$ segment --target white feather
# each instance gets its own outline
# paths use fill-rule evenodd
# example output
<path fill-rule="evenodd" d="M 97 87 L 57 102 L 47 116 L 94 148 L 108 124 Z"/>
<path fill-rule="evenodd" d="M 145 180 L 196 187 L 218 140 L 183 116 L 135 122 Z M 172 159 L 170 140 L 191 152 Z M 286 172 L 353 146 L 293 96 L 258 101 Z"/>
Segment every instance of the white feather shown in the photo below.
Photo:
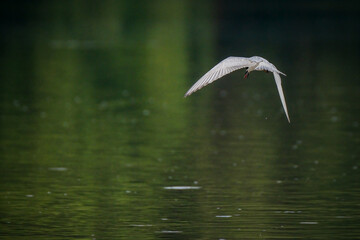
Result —
<path fill-rule="evenodd" d="M 186 97 L 197 91 L 207 85 L 232 72 L 246 67 L 249 74 L 252 71 L 269 71 L 273 73 L 282 104 L 286 115 L 290 124 L 290 119 L 288 113 L 285 99 L 282 88 L 280 74 L 286 75 L 278 70 L 274 65 L 263 58 L 258 56 L 254 56 L 249 58 L 241 57 L 229 57 L 225 59 L 216 65 L 204 75 L 186 92 L 185 97 Z"/>

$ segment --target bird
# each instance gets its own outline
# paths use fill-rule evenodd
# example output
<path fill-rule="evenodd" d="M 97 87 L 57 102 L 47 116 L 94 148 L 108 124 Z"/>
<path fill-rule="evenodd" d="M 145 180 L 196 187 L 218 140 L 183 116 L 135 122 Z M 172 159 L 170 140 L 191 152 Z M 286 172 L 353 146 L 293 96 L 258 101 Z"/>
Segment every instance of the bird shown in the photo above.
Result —
<path fill-rule="evenodd" d="M 288 122 L 290 123 L 290 119 L 288 113 L 287 107 L 282 87 L 280 74 L 285 76 L 287 75 L 281 72 L 271 63 L 267 60 L 262 57 L 257 56 L 249 57 L 238 57 L 230 56 L 220 62 L 216 65 L 198 80 L 186 93 L 184 97 L 188 97 L 188 96 L 204 87 L 209 84 L 234 71 L 241 69 L 246 68 L 244 79 L 247 79 L 251 71 L 263 71 L 268 73 L 272 71 L 278 91 Z"/>

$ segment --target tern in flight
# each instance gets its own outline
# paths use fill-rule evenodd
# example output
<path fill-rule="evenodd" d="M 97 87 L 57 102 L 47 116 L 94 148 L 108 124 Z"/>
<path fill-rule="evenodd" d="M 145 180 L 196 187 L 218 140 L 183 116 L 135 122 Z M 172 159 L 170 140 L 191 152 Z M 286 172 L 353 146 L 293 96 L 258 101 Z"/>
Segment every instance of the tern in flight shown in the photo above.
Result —
<path fill-rule="evenodd" d="M 246 68 L 246 71 L 244 77 L 246 79 L 252 71 L 257 71 L 272 72 L 274 76 L 277 87 L 284 110 L 290 124 L 290 119 L 288 113 L 285 99 L 282 88 L 280 74 L 287 76 L 281 72 L 271 63 L 265 59 L 258 56 L 254 56 L 249 58 L 243 57 L 229 57 L 225 59 L 216 65 L 203 76 L 189 89 L 185 95 L 186 97 L 197 91 L 205 86 L 234 71 L 239 69 Z"/>

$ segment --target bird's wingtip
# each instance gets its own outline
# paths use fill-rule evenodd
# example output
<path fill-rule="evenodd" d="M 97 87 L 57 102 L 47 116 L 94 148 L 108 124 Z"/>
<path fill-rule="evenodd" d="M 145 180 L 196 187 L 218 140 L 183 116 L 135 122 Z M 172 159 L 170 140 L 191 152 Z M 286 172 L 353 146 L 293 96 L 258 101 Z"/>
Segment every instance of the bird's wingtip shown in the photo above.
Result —
<path fill-rule="evenodd" d="M 286 110 L 285 114 L 287 119 L 290 125 L 290 122 L 291 124 L 290 118 Z"/>

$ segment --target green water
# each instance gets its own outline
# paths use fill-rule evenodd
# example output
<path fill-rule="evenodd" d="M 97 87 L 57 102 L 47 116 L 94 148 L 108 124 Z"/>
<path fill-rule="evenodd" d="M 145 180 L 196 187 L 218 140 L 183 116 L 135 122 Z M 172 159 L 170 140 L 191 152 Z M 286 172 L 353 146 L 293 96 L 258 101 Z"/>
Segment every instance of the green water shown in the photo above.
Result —
<path fill-rule="evenodd" d="M 306 5 L 298 2 L 271 5 L 265 1 L 246 3 L 214 1 L 106 1 L 101 4 L 89 1 L 52 1 L 30 3 L 26 2 L 8 2 L 1 10 L 0 99 L 0 239 L 299 239 L 360 239 L 360 163 L 359 154 L 360 132 L 359 7 L 334 1 L 322 6 L 315 1 Z M 272 75 L 259 72 L 252 73 L 249 79 L 243 80 L 244 71 L 236 72 L 184 99 L 183 95 L 197 79 L 219 61 L 230 55 L 241 56 L 261 55 L 288 75 L 282 81 L 292 124 L 286 120 Z"/>

